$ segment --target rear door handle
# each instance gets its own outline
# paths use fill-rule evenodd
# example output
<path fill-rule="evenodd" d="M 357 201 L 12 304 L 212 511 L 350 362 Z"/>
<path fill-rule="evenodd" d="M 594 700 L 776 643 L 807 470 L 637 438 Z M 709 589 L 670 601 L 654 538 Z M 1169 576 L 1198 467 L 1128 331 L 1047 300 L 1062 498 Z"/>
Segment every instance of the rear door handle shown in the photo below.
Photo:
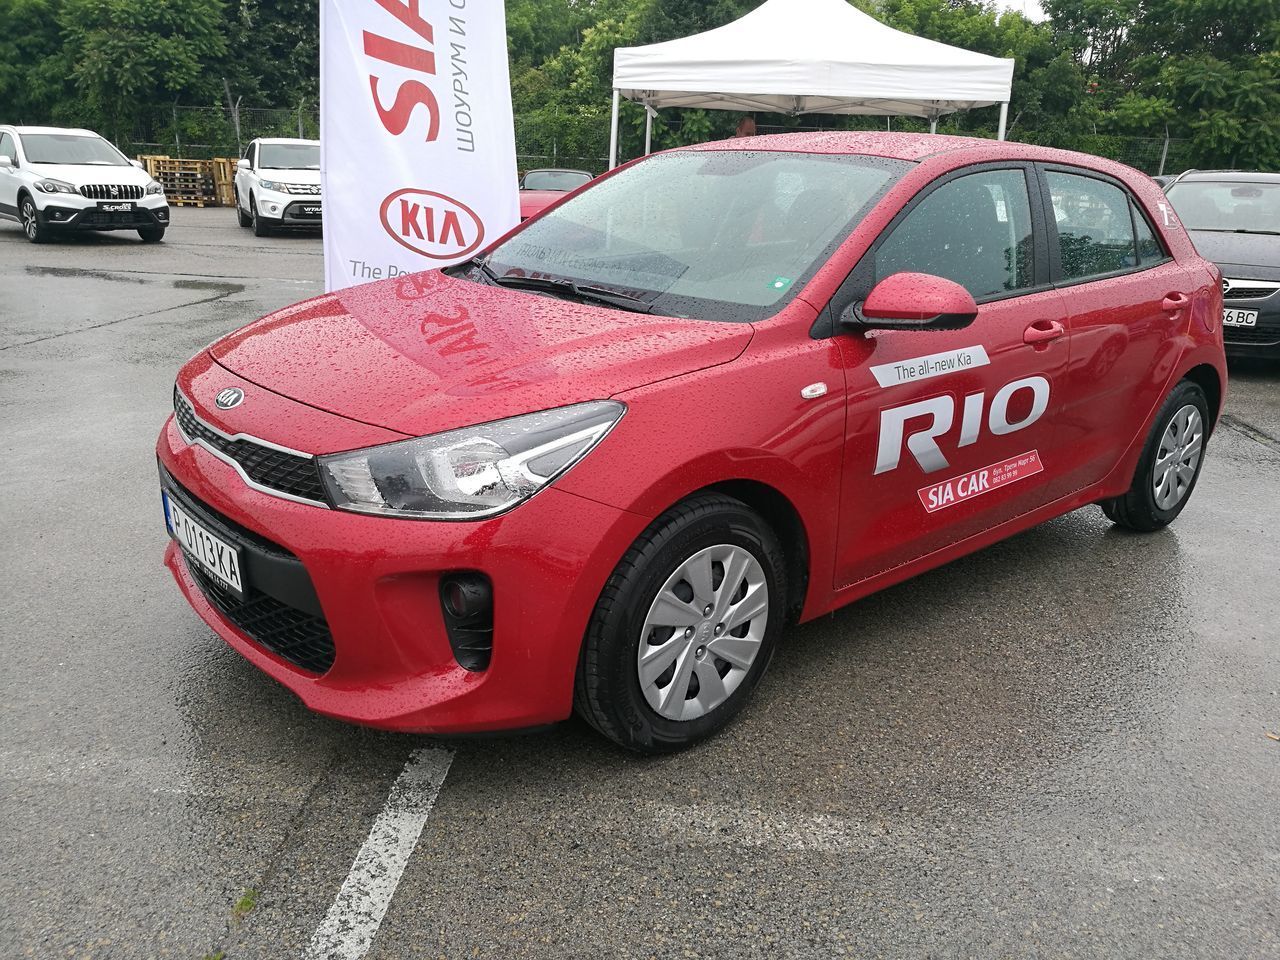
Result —
<path fill-rule="evenodd" d="M 1190 296 L 1180 293 L 1171 293 L 1166 296 L 1162 302 L 1162 309 L 1168 312 L 1177 312 L 1187 307 L 1190 302 Z"/>
<path fill-rule="evenodd" d="M 1066 331 L 1065 327 L 1060 321 L 1040 320 L 1027 327 L 1024 333 L 1024 343 L 1031 345 L 1042 344 L 1055 340 L 1065 335 Z"/>

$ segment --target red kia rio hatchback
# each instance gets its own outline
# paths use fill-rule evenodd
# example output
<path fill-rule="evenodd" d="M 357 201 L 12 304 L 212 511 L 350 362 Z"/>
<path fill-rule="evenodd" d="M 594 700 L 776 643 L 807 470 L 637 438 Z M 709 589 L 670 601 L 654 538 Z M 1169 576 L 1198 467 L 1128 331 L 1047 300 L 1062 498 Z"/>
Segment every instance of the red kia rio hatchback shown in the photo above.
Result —
<path fill-rule="evenodd" d="M 1097 503 L 1116 524 L 1147 532 L 1172 522 L 1193 491 L 1226 390 L 1220 276 L 1195 250 L 1156 183 L 1132 169 L 1094 157 L 1013 144 L 926 135 L 817 134 L 734 140 L 655 155 L 614 172 L 519 228 L 469 263 L 325 295 L 270 315 L 210 346 L 181 369 L 158 448 L 171 573 L 192 606 L 228 643 L 322 714 L 405 731 L 466 732 L 549 725 L 576 710 L 604 735 L 638 752 L 676 749 L 713 733 L 744 707 L 785 629 L 1069 511 Z"/>

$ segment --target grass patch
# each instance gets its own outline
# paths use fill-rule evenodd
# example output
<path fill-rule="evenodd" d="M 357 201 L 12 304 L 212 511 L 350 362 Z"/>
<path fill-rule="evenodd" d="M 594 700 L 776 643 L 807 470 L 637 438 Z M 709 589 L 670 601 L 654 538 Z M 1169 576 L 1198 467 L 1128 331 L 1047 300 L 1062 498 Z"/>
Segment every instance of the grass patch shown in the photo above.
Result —
<path fill-rule="evenodd" d="M 244 890 L 240 898 L 233 907 L 232 914 L 233 920 L 238 923 L 254 910 L 257 904 L 258 894 L 256 890 L 249 888 Z"/>

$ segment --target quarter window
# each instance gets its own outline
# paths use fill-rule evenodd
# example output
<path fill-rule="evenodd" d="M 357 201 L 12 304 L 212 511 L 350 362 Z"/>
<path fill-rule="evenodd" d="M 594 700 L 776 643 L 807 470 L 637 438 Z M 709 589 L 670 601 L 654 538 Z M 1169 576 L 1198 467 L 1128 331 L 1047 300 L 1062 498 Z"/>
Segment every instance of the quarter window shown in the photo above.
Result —
<path fill-rule="evenodd" d="M 1138 258 L 1129 198 L 1125 191 L 1114 185 L 1094 178 L 1049 171 L 1047 178 L 1058 235 L 1060 259 L 1063 279 L 1070 280 L 1117 273 L 1138 266 Z"/>
<path fill-rule="evenodd" d="M 943 277 L 961 284 L 977 299 L 990 298 L 1030 288 L 1033 284 L 1032 224 L 1025 175 L 1019 168 L 972 173 L 946 183 L 926 195 L 898 226 L 875 253 L 876 281 L 898 272 L 914 272 Z"/>

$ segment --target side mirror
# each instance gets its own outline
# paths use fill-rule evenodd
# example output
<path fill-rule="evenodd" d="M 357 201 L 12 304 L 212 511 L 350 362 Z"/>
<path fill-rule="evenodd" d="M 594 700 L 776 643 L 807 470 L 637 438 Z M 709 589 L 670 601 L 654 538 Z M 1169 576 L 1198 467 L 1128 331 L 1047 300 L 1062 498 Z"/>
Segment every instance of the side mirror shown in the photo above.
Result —
<path fill-rule="evenodd" d="M 978 308 L 971 294 L 959 284 L 947 279 L 927 274 L 903 272 L 891 275 L 878 283 L 864 302 L 852 305 L 840 319 L 844 325 L 866 329 L 914 330 L 918 331 L 963 329 L 975 320 Z"/>
<path fill-rule="evenodd" d="M 6 155 L 0 155 L 0 169 L 9 170 L 13 169 L 14 165 L 13 159 Z"/>
<path fill-rule="evenodd" d="M 246 158 L 240 158 L 237 163 L 237 169 L 243 171 L 247 171 L 251 169 L 250 161 Z"/>
<path fill-rule="evenodd" d="M 131 165 L 141 170 L 145 169 L 144 164 L 139 160 L 135 159 L 130 161 Z"/>

